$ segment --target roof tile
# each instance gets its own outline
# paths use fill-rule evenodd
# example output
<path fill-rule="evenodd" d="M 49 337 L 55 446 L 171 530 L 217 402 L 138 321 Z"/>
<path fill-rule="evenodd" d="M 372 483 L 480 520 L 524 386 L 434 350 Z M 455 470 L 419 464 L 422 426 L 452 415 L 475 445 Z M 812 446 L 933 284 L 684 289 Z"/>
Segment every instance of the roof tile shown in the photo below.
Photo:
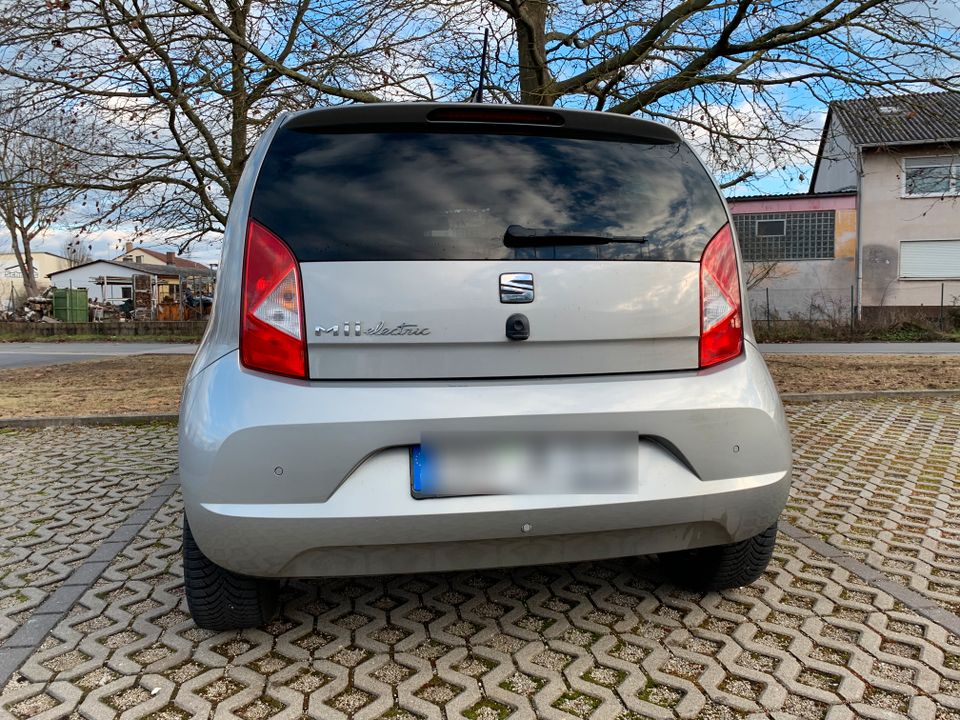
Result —
<path fill-rule="evenodd" d="M 855 145 L 880 145 L 921 142 L 939 142 L 960 140 L 960 92 L 944 92 L 910 94 L 836 101 L 829 105 Z"/>

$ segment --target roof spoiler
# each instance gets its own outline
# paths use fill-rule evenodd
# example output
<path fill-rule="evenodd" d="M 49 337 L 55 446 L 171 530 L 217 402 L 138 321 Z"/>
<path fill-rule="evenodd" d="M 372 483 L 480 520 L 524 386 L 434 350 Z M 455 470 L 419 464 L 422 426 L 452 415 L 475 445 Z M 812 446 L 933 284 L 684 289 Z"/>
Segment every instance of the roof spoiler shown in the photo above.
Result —
<path fill-rule="evenodd" d="M 367 130 L 372 131 L 399 130 L 406 126 L 419 126 L 420 131 L 429 128 L 436 130 L 445 125 L 460 130 L 467 126 L 494 130 L 508 124 L 536 128 L 538 133 L 559 132 L 574 134 L 623 137 L 657 143 L 675 143 L 683 141 L 674 130 L 662 124 L 614 113 L 521 105 L 505 105 L 461 103 L 376 103 L 350 105 L 301 111 L 288 116 L 283 123 L 282 129 L 331 132 Z"/>

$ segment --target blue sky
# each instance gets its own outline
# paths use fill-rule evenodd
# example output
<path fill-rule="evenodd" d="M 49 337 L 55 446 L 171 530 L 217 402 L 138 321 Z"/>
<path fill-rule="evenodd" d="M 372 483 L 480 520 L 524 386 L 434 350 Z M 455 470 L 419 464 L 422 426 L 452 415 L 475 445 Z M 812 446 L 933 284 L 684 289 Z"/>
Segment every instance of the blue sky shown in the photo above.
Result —
<path fill-rule="evenodd" d="M 759 194 L 775 194 L 808 190 L 813 158 L 826 112 L 825 104 L 811 95 L 805 88 L 799 86 L 794 88 L 781 87 L 779 91 L 783 100 L 798 117 L 803 117 L 807 132 L 803 140 L 805 152 L 793 152 L 785 159 L 775 160 L 771 158 L 765 168 L 769 172 L 727 191 L 730 195 Z M 81 241 L 90 246 L 93 257 L 112 258 L 123 252 L 125 240 L 133 233 L 122 227 L 92 233 Z M 917 17 L 931 12 L 955 26 L 960 25 L 960 3 L 951 1 L 928 0 L 917 4 Z M 73 234 L 68 228 L 58 227 L 52 229 L 44 239 L 35 242 L 35 249 L 61 253 L 65 241 L 73 239 Z M 195 242 L 187 256 L 200 262 L 217 262 L 220 252 L 220 241 Z M 850 97 L 851 90 L 836 82 L 833 86 L 820 87 L 820 95 L 837 98 Z M 142 246 L 164 251 L 177 249 L 172 245 L 165 244 L 163 236 L 156 235 L 143 239 Z M 931 89 L 917 86 L 910 89 L 916 91 Z"/>

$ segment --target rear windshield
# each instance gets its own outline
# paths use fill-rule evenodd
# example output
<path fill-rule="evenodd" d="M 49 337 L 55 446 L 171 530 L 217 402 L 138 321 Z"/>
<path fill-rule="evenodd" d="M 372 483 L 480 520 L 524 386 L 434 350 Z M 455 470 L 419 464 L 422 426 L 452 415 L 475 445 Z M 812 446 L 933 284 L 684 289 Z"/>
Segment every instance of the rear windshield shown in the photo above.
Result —
<path fill-rule="evenodd" d="M 706 171 L 685 145 L 510 134 L 443 132 L 325 133 L 306 130 L 280 130 L 266 156 L 253 197 L 251 215 L 286 241 L 301 261 L 569 259 L 698 261 L 705 245 L 726 220 L 722 202 Z"/>

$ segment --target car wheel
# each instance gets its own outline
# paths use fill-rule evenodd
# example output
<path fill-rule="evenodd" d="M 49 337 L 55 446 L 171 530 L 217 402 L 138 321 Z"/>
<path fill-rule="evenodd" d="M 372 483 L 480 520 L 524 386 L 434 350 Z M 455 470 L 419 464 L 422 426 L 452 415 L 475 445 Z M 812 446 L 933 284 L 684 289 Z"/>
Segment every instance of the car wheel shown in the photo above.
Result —
<path fill-rule="evenodd" d="M 263 626 L 272 619 L 276 612 L 279 589 L 279 582 L 240 575 L 217 565 L 205 555 L 196 543 L 185 516 L 183 526 L 183 570 L 186 596 L 189 610 L 194 621 L 199 627 L 219 631 Z"/>
<path fill-rule="evenodd" d="M 667 570 L 680 585 L 697 591 L 712 591 L 745 586 L 751 584 L 763 574 L 772 556 L 776 540 L 777 522 L 761 533 L 736 543 L 661 554 Z"/>

